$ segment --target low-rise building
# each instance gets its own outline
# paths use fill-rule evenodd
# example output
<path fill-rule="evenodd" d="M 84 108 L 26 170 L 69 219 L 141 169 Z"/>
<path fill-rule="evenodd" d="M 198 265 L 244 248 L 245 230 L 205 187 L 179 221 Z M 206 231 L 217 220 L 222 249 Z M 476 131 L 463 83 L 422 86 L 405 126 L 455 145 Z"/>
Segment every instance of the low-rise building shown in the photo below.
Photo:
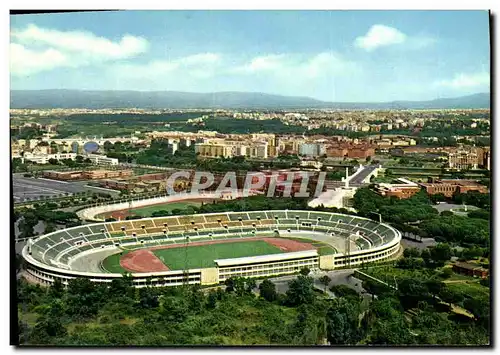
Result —
<path fill-rule="evenodd" d="M 104 179 L 120 178 L 132 176 L 134 171 L 130 170 L 106 170 L 100 169 L 102 170 L 98 170 L 84 171 L 82 174 L 82 178 L 91 180 Z"/>
<path fill-rule="evenodd" d="M 100 165 L 118 165 L 119 161 L 117 158 L 111 158 L 104 155 L 93 154 L 89 154 L 84 156 L 85 159 L 89 159 L 93 164 Z"/>
<path fill-rule="evenodd" d="M 23 156 L 24 160 L 30 161 L 39 164 L 48 164 L 50 159 L 61 160 L 69 159 L 74 160 L 78 154 L 74 153 L 67 153 L 45 154 L 36 154 L 29 152 L 25 152 Z"/>
<path fill-rule="evenodd" d="M 488 269 L 486 269 L 476 264 L 469 263 L 463 262 L 457 262 L 453 264 L 453 271 L 460 274 L 469 276 L 474 277 L 486 278 L 487 277 L 489 273 Z"/>
<path fill-rule="evenodd" d="M 486 186 L 482 185 L 477 182 L 472 180 L 450 179 L 432 179 L 431 177 L 430 182 L 426 183 L 419 183 L 420 186 L 424 188 L 427 193 L 431 195 L 438 194 L 442 194 L 448 197 L 452 197 L 456 193 L 466 193 L 470 191 L 476 191 L 480 193 L 488 193 L 488 190 Z"/>
<path fill-rule="evenodd" d="M 42 171 L 42 176 L 49 179 L 65 181 L 78 180 L 82 178 L 82 171 Z"/>
<path fill-rule="evenodd" d="M 396 184 L 380 183 L 374 185 L 373 190 L 380 195 L 386 197 L 396 197 L 399 199 L 404 199 L 409 198 L 418 193 L 421 189 L 418 184 L 403 178 L 399 178 L 395 180 L 400 183 Z"/>

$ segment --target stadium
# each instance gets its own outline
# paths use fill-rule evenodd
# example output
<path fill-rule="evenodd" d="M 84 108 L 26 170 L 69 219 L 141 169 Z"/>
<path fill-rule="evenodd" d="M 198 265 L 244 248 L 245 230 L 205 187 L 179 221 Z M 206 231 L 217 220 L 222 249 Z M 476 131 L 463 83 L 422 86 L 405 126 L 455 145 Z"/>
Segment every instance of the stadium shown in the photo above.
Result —
<path fill-rule="evenodd" d="M 23 249 L 23 256 L 27 263 L 26 279 L 48 286 L 59 278 L 65 285 L 70 278 L 81 277 L 88 278 L 94 282 L 105 283 L 129 273 L 135 286 L 175 286 L 187 283 L 204 285 L 217 284 L 233 276 L 252 277 L 276 276 L 296 273 L 303 268 L 329 270 L 379 261 L 393 257 L 400 251 L 401 233 L 390 226 L 361 217 L 334 213 L 296 210 L 270 210 L 266 211 L 232 212 L 150 218 L 121 221 L 96 223 L 56 231 L 29 241 Z"/>

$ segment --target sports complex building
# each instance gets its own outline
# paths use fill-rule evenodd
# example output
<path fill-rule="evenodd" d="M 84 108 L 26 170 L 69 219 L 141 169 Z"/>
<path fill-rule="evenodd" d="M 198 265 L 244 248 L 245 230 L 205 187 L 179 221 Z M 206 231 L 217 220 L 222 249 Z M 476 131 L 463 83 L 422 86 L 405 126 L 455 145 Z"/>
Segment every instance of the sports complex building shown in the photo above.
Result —
<path fill-rule="evenodd" d="M 388 225 L 357 216 L 325 212 L 294 210 L 269 210 L 263 211 L 213 213 L 138 219 L 95 223 L 56 231 L 28 241 L 23 250 L 23 256 L 26 261 L 26 279 L 47 285 L 59 278 L 64 284 L 71 278 L 84 277 L 96 282 L 110 282 L 126 273 L 130 273 L 135 286 L 174 286 L 186 283 L 207 285 L 220 283 L 232 276 L 253 277 L 275 276 L 295 273 L 306 267 L 312 270 L 329 270 L 379 261 L 393 257 L 400 251 L 401 233 Z"/>

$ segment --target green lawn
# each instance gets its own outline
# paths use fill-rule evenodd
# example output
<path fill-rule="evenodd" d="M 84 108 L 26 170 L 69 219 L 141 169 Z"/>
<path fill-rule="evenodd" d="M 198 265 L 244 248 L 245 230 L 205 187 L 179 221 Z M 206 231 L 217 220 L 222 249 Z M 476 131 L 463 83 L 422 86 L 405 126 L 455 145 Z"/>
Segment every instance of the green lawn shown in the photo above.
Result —
<path fill-rule="evenodd" d="M 462 293 L 474 298 L 483 297 L 488 297 L 490 293 L 490 289 L 487 287 L 482 285 L 477 282 L 463 282 L 459 283 L 447 283 L 447 287 L 452 290 L 462 292 Z"/>
<path fill-rule="evenodd" d="M 188 247 L 188 261 L 187 265 L 188 269 L 213 267 L 215 259 L 223 259 L 273 254 L 283 253 L 280 249 L 264 241 L 258 240 L 256 241 L 251 241 L 194 246 Z M 153 250 L 153 253 L 161 260 L 172 270 L 182 270 L 185 266 L 185 250 L 182 246 L 177 248 Z M 129 252 L 134 250 L 122 251 L 122 255 L 119 253 L 109 256 L 102 262 L 102 266 L 105 271 L 112 273 L 123 273 L 127 271 L 120 266 L 120 259 Z"/>
<path fill-rule="evenodd" d="M 226 243 L 206 245 L 188 247 L 187 252 L 187 269 L 213 267 L 215 259 L 224 259 L 283 253 L 280 249 L 264 241 L 250 241 L 246 242 Z M 171 270 L 180 270 L 185 268 L 185 248 L 175 248 L 173 249 L 165 249 L 153 250 L 154 254 L 168 266 Z"/>
<path fill-rule="evenodd" d="M 418 270 L 414 270 L 402 269 L 389 265 L 384 265 L 382 266 L 370 267 L 360 270 L 363 272 L 390 284 L 394 284 L 394 278 L 398 279 L 409 278 L 424 280 L 431 278 L 435 273 L 433 270 L 424 269 Z"/>
<path fill-rule="evenodd" d="M 147 217 L 151 216 L 153 212 L 162 210 L 171 211 L 174 209 L 184 209 L 190 206 L 198 207 L 202 204 L 199 202 L 185 201 L 187 202 L 174 202 L 154 205 L 131 209 L 131 213 L 137 215 L 144 216 L 142 217 Z"/>
<path fill-rule="evenodd" d="M 112 273 L 118 273 L 122 274 L 122 273 L 126 272 L 126 270 L 120 266 L 120 260 L 122 256 L 118 253 L 107 257 L 107 258 L 102 261 L 102 268 L 106 271 Z M 124 252 L 122 254 L 124 255 L 128 252 Z"/>
<path fill-rule="evenodd" d="M 318 249 L 318 254 L 321 255 L 329 255 L 336 254 L 337 251 L 332 247 L 327 245 L 323 245 L 325 246 L 320 246 Z"/>

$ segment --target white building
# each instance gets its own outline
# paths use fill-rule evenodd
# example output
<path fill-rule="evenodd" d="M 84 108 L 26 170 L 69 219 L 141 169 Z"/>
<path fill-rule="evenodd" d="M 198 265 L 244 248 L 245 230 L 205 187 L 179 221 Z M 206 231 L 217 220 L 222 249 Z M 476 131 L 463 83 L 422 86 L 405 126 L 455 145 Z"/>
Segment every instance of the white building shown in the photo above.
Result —
<path fill-rule="evenodd" d="M 24 155 L 24 160 L 30 161 L 39 164 L 46 164 L 48 163 L 50 159 L 62 160 L 69 159 L 74 160 L 78 154 L 74 153 L 67 153 L 45 154 L 35 154 L 28 152 L 27 151 Z"/>
<path fill-rule="evenodd" d="M 83 157 L 86 159 L 88 158 L 93 164 L 100 165 L 118 165 L 119 162 L 117 158 L 110 158 L 106 156 L 102 155 L 92 154 L 88 154 Z"/>

